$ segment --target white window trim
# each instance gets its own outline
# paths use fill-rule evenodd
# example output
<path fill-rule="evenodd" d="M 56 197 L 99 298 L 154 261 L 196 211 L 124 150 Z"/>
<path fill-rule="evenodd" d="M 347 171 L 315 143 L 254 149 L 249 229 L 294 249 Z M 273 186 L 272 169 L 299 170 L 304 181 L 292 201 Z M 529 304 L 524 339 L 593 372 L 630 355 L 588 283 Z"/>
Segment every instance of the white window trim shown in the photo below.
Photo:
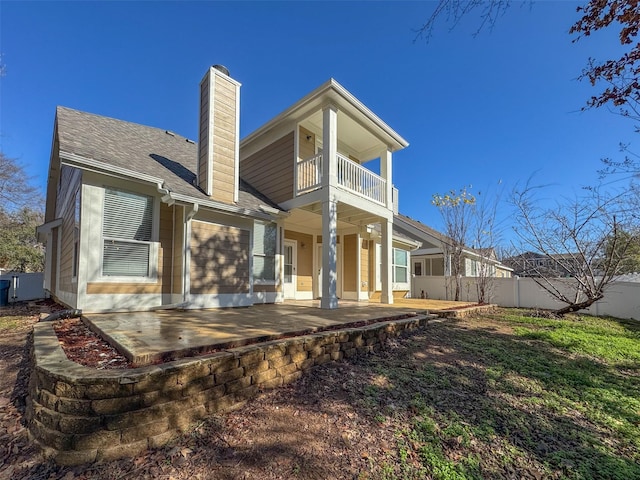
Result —
<path fill-rule="evenodd" d="M 394 247 L 392 253 L 392 282 L 398 284 L 408 284 L 410 276 L 410 255 L 408 251 L 398 248 Z M 405 253 L 405 258 L 407 263 L 403 265 L 395 263 L 396 259 L 395 253 L 396 249 Z M 407 272 L 405 281 L 397 281 L 396 276 L 396 267 L 405 268 Z"/>
<path fill-rule="evenodd" d="M 251 240 L 251 276 L 254 285 L 277 285 L 279 276 L 278 264 L 279 238 L 278 234 L 280 230 L 275 222 L 261 221 L 256 220 L 254 223 L 254 227 L 252 231 Z M 274 280 L 257 278 L 254 274 L 253 267 L 254 269 L 254 257 L 271 257 L 263 253 L 256 253 L 254 241 L 255 239 L 255 223 L 261 223 L 267 225 L 272 224 L 276 230 L 276 243 L 273 256 L 274 260 Z"/>
<path fill-rule="evenodd" d="M 98 277 L 95 281 L 102 283 L 145 283 L 152 284 L 157 283 L 158 279 L 159 230 L 159 219 L 160 203 L 159 198 L 145 193 L 137 192 L 124 188 L 116 187 L 109 185 L 103 185 L 102 200 L 102 208 L 100 212 L 100 253 L 98 256 Z M 104 208 L 104 193 L 107 189 L 118 190 L 139 195 L 150 196 L 153 200 L 152 224 L 151 241 L 144 241 L 130 240 L 103 236 Z M 149 255 L 148 276 L 107 276 L 103 275 L 104 253 L 104 240 L 113 240 L 134 243 L 149 244 Z"/>

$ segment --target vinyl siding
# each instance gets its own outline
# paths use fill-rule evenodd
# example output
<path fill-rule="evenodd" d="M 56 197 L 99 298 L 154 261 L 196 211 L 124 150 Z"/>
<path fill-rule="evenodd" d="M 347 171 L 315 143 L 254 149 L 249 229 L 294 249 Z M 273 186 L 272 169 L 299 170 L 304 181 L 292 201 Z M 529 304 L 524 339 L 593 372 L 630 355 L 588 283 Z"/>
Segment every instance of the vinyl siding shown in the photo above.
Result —
<path fill-rule="evenodd" d="M 313 156 L 315 153 L 315 134 L 308 130 L 303 127 L 300 127 L 299 132 L 299 147 L 298 154 L 299 158 L 303 160 Z M 311 136 L 311 140 L 307 140 L 307 136 Z"/>
<path fill-rule="evenodd" d="M 286 230 L 285 231 L 285 239 L 293 240 L 297 241 L 297 272 L 296 291 L 312 291 L 313 281 L 313 239 L 312 235 Z M 302 244 L 305 244 L 304 248 L 302 248 Z"/>
<path fill-rule="evenodd" d="M 57 288 L 57 275 L 58 261 L 57 263 L 58 255 L 58 237 L 60 229 L 55 227 L 52 231 L 52 240 L 51 245 L 47 245 L 47 249 L 52 248 L 51 259 L 51 282 L 50 291 L 55 293 Z"/>
<path fill-rule="evenodd" d="M 360 290 L 363 292 L 369 291 L 369 280 L 369 240 L 361 240 L 360 250 L 361 266 L 360 264 L 361 272 L 361 282 Z"/>
<path fill-rule="evenodd" d="M 343 258 L 343 290 L 351 292 L 357 291 L 357 271 L 358 267 L 357 262 L 357 251 L 358 247 L 357 236 L 356 234 L 344 235 Z"/>
<path fill-rule="evenodd" d="M 200 112 L 199 135 L 199 142 L 198 147 L 199 151 L 198 160 L 198 185 L 202 190 L 207 191 L 208 183 L 207 171 L 208 165 L 209 131 L 210 101 L 209 88 L 209 76 L 201 83 L 200 98 Z"/>
<path fill-rule="evenodd" d="M 192 222 L 190 243 L 191 255 L 190 273 L 191 281 L 191 294 L 216 294 L 249 293 L 250 289 L 249 278 L 249 266 L 250 238 L 249 231 L 233 227 L 194 221 Z"/>
<path fill-rule="evenodd" d="M 72 167 L 62 166 L 60 176 L 60 185 L 58 192 L 56 207 L 56 218 L 62 218 L 61 232 L 60 263 L 60 285 L 57 286 L 59 290 L 72 293 L 77 295 L 77 283 L 73 281 L 74 234 L 75 193 L 78 192 L 81 185 L 81 175 L 79 171 Z"/>
<path fill-rule="evenodd" d="M 173 266 L 173 294 L 181 294 L 183 290 L 183 266 L 184 256 L 183 252 L 184 246 L 184 208 L 176 206 L 175 209 L 174 237 Z"/>
<path fill-rule="evenodd" d="M 152 283 L 148 284 L 142 283 L 123 283 L 101 282 L 91 282 L 87 284 L 86 290 L 87 294 L 161 294 L 163 289 L 161 283 Z"/>
<path fill-rule="evenodd" d="M 161 202 L 160 209 L 159 241 L 160 243 L 158 254 L 158 278 L 162 287 L 160 292 L 168 294 L 171 293 L 172 269 L 172 265 L 173 221 L 173 208 Z"/>
<path fill-rule="evenodd" d="M 212 198 L 221 202 L 234 203 L 236 168 L 235 163 L 236 141 L 237 136 L 236 127 L 236 102 L 237 88 L 231 83 L 216 75 L 214 97 L 215 101 L 214 112 L 213 153 L 213 191 Z"/>
<path fill-rule="evenodd" d="M 227 203 L 234 203 L 236 179 L 236 148 L 238 136 L 237 127 L 237 101 L 238 89 L 233 83 L 217 75 L 209 73 L 203 81 L 200 88 L 200 118 L 198 156 L 198 186 L 205 191 L 211 191 L 211 199 Z M 213 172 L 209 176 L 208 168 Z M 208 184 L 210 177 L 212 184 Z"/>
<path fill-rule="evenodd" d="M 281 203 L 293 198 L 294 168 L 294 132 L 291 132 L 243 160 L 240 165 L 240 176 L 258 190 L 277 203 Z"/>

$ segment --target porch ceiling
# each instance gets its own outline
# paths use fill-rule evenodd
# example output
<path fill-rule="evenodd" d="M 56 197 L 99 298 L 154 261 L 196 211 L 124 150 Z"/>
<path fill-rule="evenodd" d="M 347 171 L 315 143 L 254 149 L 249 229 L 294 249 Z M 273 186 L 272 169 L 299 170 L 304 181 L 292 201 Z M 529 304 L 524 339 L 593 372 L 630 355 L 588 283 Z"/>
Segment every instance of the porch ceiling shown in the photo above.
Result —
<path fill-rule="evenodd" d="M 286 218 L 286 227 L 298 226 L 307 229 L 322 230 L 322 204 L 318 202 L 304 207 L 292 210 L 290 215 Z M 337 209 L 338 217 L 338 229 L 347 228 L 354 226 L 363 226 L 374 223 L 380 222 L 380 218 L 370 213 L 344 203 L 338 203 Z"/>
<path fill-rule="evenodd" d="M 338 151 L 363 163 L 379 157 L 381 152 L 388 146 L 375 135 L 361 124 L 343 111 L 338 111 L 337 118 L 337 125 Z M 322 138 L 323 114 L 322 110 L 317 111 L 301 122 L 302 126 L 313 132 L 320 142 Z"/>

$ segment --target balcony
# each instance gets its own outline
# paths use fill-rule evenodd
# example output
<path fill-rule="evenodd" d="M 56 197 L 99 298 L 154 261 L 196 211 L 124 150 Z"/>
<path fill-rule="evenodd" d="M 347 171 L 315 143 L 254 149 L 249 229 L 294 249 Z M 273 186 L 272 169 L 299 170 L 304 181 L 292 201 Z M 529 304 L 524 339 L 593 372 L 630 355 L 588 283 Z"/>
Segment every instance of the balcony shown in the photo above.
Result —
<path fill-rule="evenodd" d="M 338 186 L 343 189 L 381 205 L 386 205 L 386 180 L 357 163 L 338 153 L 336 157 L 337 181 Z M 298 196 L 318 189 L 323 186 L 322 169 L 323 155 L 320 153 L 296 163 L 295 180 L 295 195 Z"/>

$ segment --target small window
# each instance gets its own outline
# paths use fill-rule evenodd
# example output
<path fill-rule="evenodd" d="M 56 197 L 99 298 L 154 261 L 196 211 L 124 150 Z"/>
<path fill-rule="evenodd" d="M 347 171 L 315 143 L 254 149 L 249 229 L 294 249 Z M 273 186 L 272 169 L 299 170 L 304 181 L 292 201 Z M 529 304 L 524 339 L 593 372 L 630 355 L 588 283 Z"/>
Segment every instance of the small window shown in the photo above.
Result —
<path fill-rule="evenodd" d="M 254 227 L 253 262 L 253 274 L 254 280 L 275 282 L 275 265 L 276 243 L 277 231 L 275 223 L 255 222 Z"/>
<path fill-rule="evenodd" d="M 131 193 L 113 189 L 106 189 L 105 193 L 103 217 L 103 261 L 102 272 L 103 276 L 118 276 L 147 277 L 151 276 L 150 269 L 151 246 L 153 223 L 153 198 L 149 196 Z"/>
<path fill-rule="evenodd" d="M 398 283 L 408 283 L 408 252 L 404 250 L 395 248 L 393 250 L 393 282 Z"/>
<path fill-rule="evenodd" d="M 416 276 L 422 276 L 423 274 L 422 261 L 415 261 L 414 264 L 413 274 Z"/>

